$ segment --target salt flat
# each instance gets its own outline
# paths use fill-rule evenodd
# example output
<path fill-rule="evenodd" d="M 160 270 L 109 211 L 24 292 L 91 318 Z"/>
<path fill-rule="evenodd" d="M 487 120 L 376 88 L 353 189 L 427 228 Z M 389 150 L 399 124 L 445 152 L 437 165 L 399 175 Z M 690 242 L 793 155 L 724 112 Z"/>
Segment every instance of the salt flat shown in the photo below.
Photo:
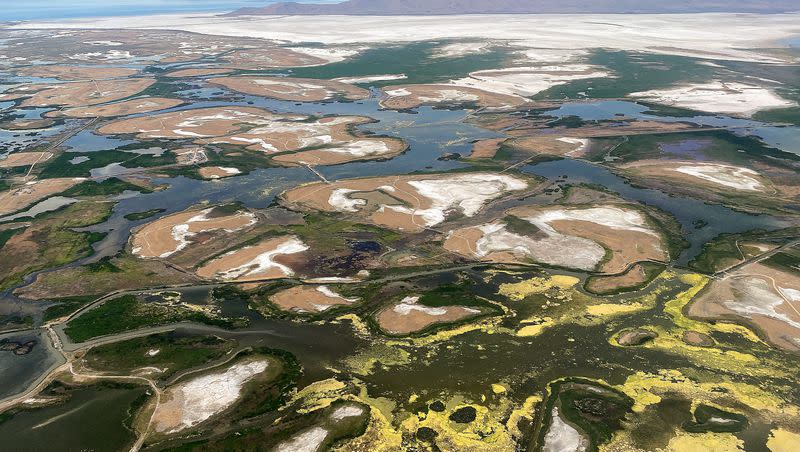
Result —
<path fill-rule="evenodd" d="M 170 29 L 225 36 L 252 37 L 296 43 L 308 41 L 310 36 L 315 41 L 327 44 L 358 44 L 446 39 L 490 39 L 508 41 L 522 50 L 526 48 L 563 49 L 579 50 L 600 47 L 692 56 L 708 58 L 771 62 L 781 62 L 790 57 L 754 49 L 787 47 L 780 42 L 800 33 L 800 14 L 780 14 L 768 15 L 746 14 L 580 15 L 490 15 L 434 16 L 264 16 L 222 17 L 210 14 L 181 14 L 63 20 L 55 21 L 25 22 L 8 26 L 16 29 L 35 28 Z"/>

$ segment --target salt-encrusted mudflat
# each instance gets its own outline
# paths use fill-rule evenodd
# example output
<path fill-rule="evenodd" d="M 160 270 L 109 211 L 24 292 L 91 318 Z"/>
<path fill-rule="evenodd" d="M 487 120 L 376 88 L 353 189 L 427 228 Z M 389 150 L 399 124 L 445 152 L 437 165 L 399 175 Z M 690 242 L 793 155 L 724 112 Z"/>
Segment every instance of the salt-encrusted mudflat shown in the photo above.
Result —
<path fill-rule="evenodd" d="M 459 174 L 431 174 L 344 180 L 329 184 L 314 183 L 297 187 L 282 194 L 283 201 L 292 208 L 316 209 L 321 211 L 359 214 L 371 223 L 403 231 L 418 231 L 441 224 L 456 213 L 469 217 L 476 215 L 487 203 L 513 192 L 518 192 L 529 188 L 529 181 L 515 175 L 480 172 Z"/>
<path fill-rule="evenodd" d="M 165 258 L 191 245 L 195 235 L 212 231 L 223 231 L 227 233 L 232 233 L 255 224 L 257 219 L 251 212 L 239 211 L 228 214 L 216 214 L 214 207 L 201 210 L 193 209 L 164 217 L 147 224 L 136 230 L 131 239 L 132 254 L 145 258 L 152 258 L 156 257 Z"/>
<path fill-rule="evenodd" d="M 260 374 L 267 370 L 270 362 L 266 360 L 248 359 L 233 365 L 226 369 L 194 378 L 170 388 L 166 391 L 165 402 L 157 406 L 153 419 L 154 428 L 155 432 L 165 434 L 173 433 L 193 427 L 207 420 L 231 407 L 241 396 L 245 385 Z"/>
<path fill-rule="evenodd" d="M 112 17 L 99 19 L 28 22 L 14 25 L 10 28 L 169 29 L 223 36 L 252 37 L 293 42 L 308 42 L 313 35 L 313 41 L 328 44 L 346 44 L 417 41 L 443 39 L 488 39 L 509 41 L 521 48 L 582 49 L 606 48 L 692 56 L 713 59 L 726 59 L 771 62 L 779 62 L 781 57 L 773 53 L 753 49 L 786 47 L 778 42 L 792 37 L 797 30 L 798 16 L 794 14 L 759 15 L 755 14 L 571 15 L 476 15 L 448 16 L 446 22 L 439 16 L 381 16 L 375 17 L 353 16 L 245 16 L 235 17 L 206 14 L 160 15 L 133 17 Z"/>
<path fill-rule="evenodd" d="M 750 116 L 758 111 L 795 106 L 795 102 L 782 98 L 771 89 L 763 86 L 734 82 L 725 82 L 716 80 L 706 83 L 691 84 L 662 90 L 653 90 L 644 92 L 632 93 L 631 97 L 644 100 L 650 102 L 714 113 L 725 113 L 746 116 Z"/>

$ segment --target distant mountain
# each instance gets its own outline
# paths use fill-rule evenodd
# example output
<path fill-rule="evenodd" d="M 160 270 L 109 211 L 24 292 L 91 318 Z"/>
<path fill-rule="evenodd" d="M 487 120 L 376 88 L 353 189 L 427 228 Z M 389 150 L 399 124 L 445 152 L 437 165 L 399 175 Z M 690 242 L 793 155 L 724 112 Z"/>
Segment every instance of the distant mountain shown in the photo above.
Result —
<path fill-rule="evenodd" d="M 774 13 L 800 11 L 800 2 L 796 0 L 758 0 L 742 1 L 720 0 L 671 0 L 665 1 L 643 0 L 348 0 L 341 3 L 331 4 L 322 4 L 287 2 L 273 4 L 265 7 L 243 8 L 233 12 L 232 15 L 444 15 L 467 14 L 531 14 L 576 13 L 679 13 L 702 12 L 737 12 Z"/>

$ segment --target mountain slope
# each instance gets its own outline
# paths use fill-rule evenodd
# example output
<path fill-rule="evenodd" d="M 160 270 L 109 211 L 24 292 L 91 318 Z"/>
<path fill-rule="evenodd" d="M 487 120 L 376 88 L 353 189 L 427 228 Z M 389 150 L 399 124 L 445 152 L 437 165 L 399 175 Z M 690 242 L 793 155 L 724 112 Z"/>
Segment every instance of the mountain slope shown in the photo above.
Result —
<path fill-rule="evenodd" d="M 260 8 L 243 8 L 230 14 L 239 15 L 321 15 L 325 14 L 356 15 L 442 15 L 465 14 L 496 14 L 597 13 L 676 13 L 699 12 L 743 12 L 772 13 L 800 11 L 800 3 L 796 0 L 756 0 L 732 2 L 728 0 L 672 0 L 668 2 L 655 2 L 650 0 L 457 0 L 350 0 L 337 4 L 316 4 L 288 2 L 274 4 Z"/>

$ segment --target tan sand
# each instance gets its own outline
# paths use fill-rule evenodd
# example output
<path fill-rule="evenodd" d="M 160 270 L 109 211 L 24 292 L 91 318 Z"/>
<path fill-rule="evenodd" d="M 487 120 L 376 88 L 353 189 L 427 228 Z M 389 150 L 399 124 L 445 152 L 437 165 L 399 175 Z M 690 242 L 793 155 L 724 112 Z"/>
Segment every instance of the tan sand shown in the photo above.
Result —
<path fill-rule="evenodd" d="M 473 148 L 469 158 L 479 159 L 482 158 L 493 158 L 501 146 L 508 138 L 494 138 L 492 139 L 487 139 L 478 141 L 473 144 Z"/>
<path fill-rule="evenodd" d="M 328 62 L 326 59 L 306 53 L 278 47 L 266 48 L 262 47 L 243 50 L 237 50 L 220 58 L 229 66 L 236 69 L 257 70 L 287 67 L 300 67 L 322 65 Z"/>
<path fill-rule="evenodd" d="M 166 258 L 188 246 L 193 245 L 193 237 L 201 233 L 216 231 L 221 231 L 225 233 L 232 233 L 253 225 L 257 222 L 255 216 L 251 213 L 243 211 L 221 216 L 210 216 L 215 208 L 207 208 L 202 210 L 194 209 L 167 216 L 146 224 L 132 233 L 131 244 L 132 253 L 142 258 Z"/>
<path fill-rule="evenodd" d="M 611 275 L 592 278 L 587 281 L 585 288 L 589 291 L 600 294 L 605 294 L 614 292 L 618 290 L 636 286 L 643 283 L 647 280 L 647 275 L 642 265 L 636 263 L 627 271 L 618 275 Z"/>
<path fill-rule="evenodd" d="M 282 195 L 283 201 L 291 207 L 302 207 L 331 212 L 357 213 L 371 223 L 399 230 L 415 232 L 443 223 L 455 210 L 466 216 L 474 216 L 488 202 L 512 192 L 528 188 L 527 181 L 511 175 L 478 172 L 468 173 L 418 175 L 344 180 L 329 184 L 320 183 L 304 185 L 288 191 Z M 374 197 L 379 200 L 371 203 L 367 197 Z"/>
<path fill-rule="evenodd" d="M 77 118 L 107 117 L 124 116 L 135 114 L 147 113 L 176 107 L 185 103 L 178 99 L 151 97 L 144 98 L 128 100 L 120 102 L 98 106 L 91 106 L 71 108 L 47 113 L 48 117 L 63 116 Z"/>
<path fill-rule="evenodd" d="M 637 176 L 645 178 L 653 178 L 671 181 L 674 183 L 685 184 L 692 187 L 698 185 L 715 191 L 726 192 L 733 190 L 741 192 L 760 193 L 769 193 L 773 191 L 769 180 L 755 170 L 719 162 L 666 161 L 658 160 L 643 160 L 622 166 L 626 170 L 630 171 Z"/>
<path fill-rule="evenodd" d="M 205 179 L 218 179 L 235 176 L 236 175 L 241 174 L 241 171 L 236 168 L 213 166 L 208 167 L 203 167 L 198 169 L 198 173 Z"/>
<path fill-rule="evenodd" d="M 348 305 L 359 301 L 359 298 L 346 298 L 333 291 L 324 285 L 317 286 L 301 285 L 280 291 L 269 297 L 269 301 L 283 310 L 301 313 L 314 313 L 323 312 L 333 307 L 337 306 Z"/>
<path fill-rule="evenodd" d="M 703 333 L 695 331 L 688 330 L 684 332 L 682 338 L 684 342 L 690 345 L 697 346 L 703 346 L 705 347 L 712 346 L 716 343 L 711 337 Z"/>
<path fill-rule="evenodd" d="M 7 130 L 35 130 L 47 128 L 55 124 L 54 120 L 46 118 L 41 119 L 21 119 L 0 123 L 0 129 Z"/>
<path fill-rule="evenodd" d="M 265 239 L 255 245 L 237 249 L 212 260 L 198 269 L 195 274 L 206 279 L 219 279 L 229 281 L 250 281 L 282 278 L 294 275 L 294 269 L 277 261 L 283 256 L 301 253 L 309 249 L 299 238 L 291 236 L 282 236 Z"/>
<path fill-rule="evenodd" d="M 310 117 L 299 115 L 278 115 L 262 109 L 247 107 L 214 107 L 192 110 L 185 110 L 116 121 L 99 128 L 101 134 L 135 134 L 140 138 L 190 139 L 197 144 L 225 144 L 243 146 L 248 150 L 273 154 L 292 152 L 274 157 L 277 163 L 289 165 L 328 165 L 360 160 L 388 159 L 405 151 L 407 145 L 400 139 L 355 136 L 351 129 L 356 125 L 371 122 L 370 118 L 355 116 L 326 117 L 312 121 Z"/>
<path fill-rule="evenodd" d="M 129 77 L 137 74 L 139 71 L 131 68 L 113 67 L 83 66 L 49 65 L 36 65 L 17 69 L 15 72 L 19 75 L 26 76 L 48 78 L 54 78 L 62 80 L 74 81 L 87 80 L 100 80 Z"/>
<path fill-rule="evenodd" d="M 584 156 L 589 144 L 588 139 L 582 138 L 551 136 L 534 136 L 536 137 L 515 138 L 506 142 L 508 146 L 520 151 L 535 154 L 555 155 L 575 158 Z"/>
<path fill-rule="evenodd" d="M 18 211 L 34 203 L 50 196 L 64 191 L 84 181 L 84 178 L 54 178 L 28 182 L 26 185 L 6 191 L 0 192 L 0 216 Z"/>
<path fill-rule="evenodd" d="M 419 297 L 405 297 L 404 299 L 382 310 L 376 315 L 376 319 L 381 328 L 391 334 L 402 335 L 418 332 L 435 324 L 450 323 L 480 314 L 480 310 L 459 306 L 429 307 L 418 304 Z"/>
<path fill-rule="evenodd" d="M 129 78 L 131 79 L 111 80 L 84 81 L 45 85 L 25 85 L 10 89 L 0 96 L 0 100 L 13 100 L 24 99 L 20 106 L 27 107 L 39 107 L 54 106 L 77 107 L 111 102 L 135 95 L 150 87 L 156 81 L 146 78 Z"/>
<path fill-rule="evenodd" d="M 166 389 L 162 397 L 163 401 L 157 407 L 152 416 L 153 427 L 156 432 L 166 434 L 174 433 L 200 424 L 223 412 L 235 404 L 241 396 L 244 386 L 268 368 L 269 362 L 265 360 L 246 359 L 232 365 L 226 369 L 195 377 Z"/>
<path fill-rule="evenodd" d="M 27 166 L 46 161 L 50 159 L 53 155 L 51 152 L 19 152 L 10 154 L 3 159 L 0 159 L 0 168 L 9 168 L 23 166 Z"/>
<path fill-rule="evenodd" d="M 473 105 L 486 108 L 497 108 L 516 107 L 528 103 L 528 99 L 519 96 L 495 93 L 475 88 L 451 85 L 398 85 L 384 88 L 383 93 L 385 97 L 381 102 L 381 106 L 388 109 L 403 110 L 416 108 L 423 105 L 441 106 L 460 105 Z"/>
<path fill-rule="evenodd" d="M 660 236 L 638 231 L 626 231 L 622 233 L 616 228 L 605 227 L 589 221 L 571 221 L 565 220 L 552 223 L 553 228 L 559 233 L 581 237 L 603 244 L 606 248 L 611 250 L 612 255 L 610 259 L 602 265 L 601 271 L 614 274 L 624 271 L 631 263 L 649 260 L 663 262 L 668 261 L 665 245 Z"/>
<path fill-rule="evenodd" d="M 49 61 L 61 66 L 97 66 L 99 70 L 103 67 L 127 65 L 146 65 L 160 62 L 164 64 L 196 61 L 203 65 L 202 58 L 233 57 L 251 49 L 255 52 L 280 58 L 280 55 L 296 55 L 293 62 L 283 58 L 289 66 L 298 66 L 302 59 L 320 63 L 325 61 L 277 47 L 264 40 L 244 37 L 223 37 L 176 31 L 172 29 L 126 30 L 117 27 L 113 30 L 62 30 L 52 33 L 26 32 L 25 45 L 7 46 L 3 53 L 8 57 L 6 61 L 18 66 L 30 66 L 39 61 Z M 243 56 L 242 63 L 254 62 L 254 55 Z M 133 19 L 126 26 L 132 22 L 141 25 L 145 22 Z M 89 76 L 95 75 L 90 71 Z"/>
<path fill-rule="evenodd" d="M 156 138 L 181 139 L 219 137 L 240 131 L 243 125 L 248 124 L 268 123 L 274 120 L 287 119 L 301 119 L 303 116 L 285 116 L 274 114 L 262 109 L 250 107 L 213 107 L 165 113 L 138 118 L 122 119 L 106 125 L 97 130 L 102 134 L 135 134 L 141 139 Z"/>
<path fill-rule="evenodd" d="M 477 258 L 491 262 L 526 262 L 531 260 L 548 264 L 584 270 L 594 270 L 606 256 L 607 249 L 612 253 L 600 269 L 604 272 L 614 274 L 623 272 L 632 263 L 648 260 L 664 262 L 669 259 L 660 235 L 648 226 L 644 216 L 637 211 L 616 206 L 599 206 L 590 208 L 524 207 L 513 209 L 507 213 L 531 223 L 531 229 L 539 229 L 535 234 L 523 235 L 510 231 L 502 221 L 451 231 L 444 242 L 445 249 L 473 259 Z"/>
<path fill-rule="evenodd" d="M 276 162 L 285 164 L 322 165 L 334 165 L 363 160 L 390 159 L 402 153 L 408 148 L 404 140 L 389 138 L 362 138 L 357 140 L 346 142 L 340 145 L 326 148 L 303 151 L 275 156 L 272 160 Z"/>
<path fill-rule="evenodd" d="M 734 273 L 720 280 L 713 280 L 708 288 L 689 305 L 688 314 L 693 317 L 712 320 L 732 320 L 752 325 L 762 332 L 770 342 L 784 349 L 796 352 L 800 351 L 800 276 L 795 272 L 781 271 L 760 263 L 754 263 L 741 268 Z"/>
<path fill-rule="evenodd" d="M 248 94 L 298 102 L 315 102 L 339 98 L 350 100 L 360 100 L 369 97 L 369 91 L 349 84 L 330 80 L 281 77 L 264 77 L 237 76 L 233 77 L 220 77 L 209 79 L 209 82 L 220 85 L 232 90 Z"/>

